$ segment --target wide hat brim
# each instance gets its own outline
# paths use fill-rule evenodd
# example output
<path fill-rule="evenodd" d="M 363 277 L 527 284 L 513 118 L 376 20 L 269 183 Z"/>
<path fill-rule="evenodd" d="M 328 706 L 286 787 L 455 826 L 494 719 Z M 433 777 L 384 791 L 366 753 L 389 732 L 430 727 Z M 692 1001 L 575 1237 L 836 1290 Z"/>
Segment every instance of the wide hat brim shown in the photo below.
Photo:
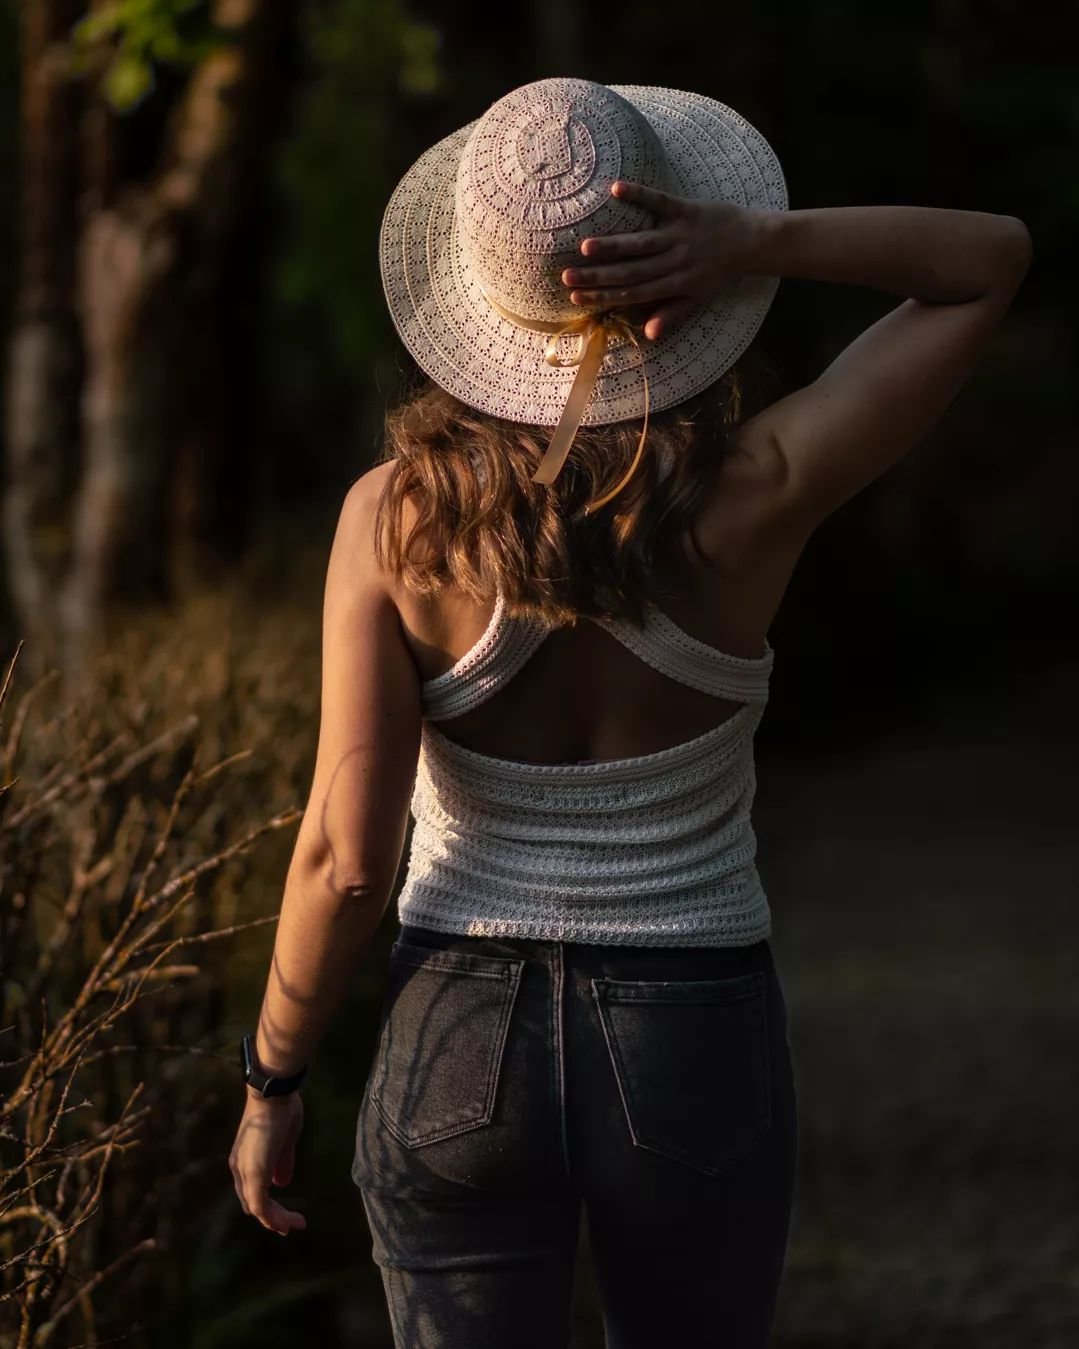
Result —
<path fill-rule="evenodd" d="M 455 187 L 458 165 L 475 120 L 430 147 L 400 180 L 385 211 L 379 238 L 380 269 L 391 317 L 406 348 L 427 376 L 467 405 L 515 422 L 551 427 L 559 422 L 576 370 L 551 364 L 543 359 L 548 337 L 503 318 L 486 299 L 458 241 L 455 218 Z M 722 200 L 761 210 L 787 210 L 787 188 L 777 157 L 763 136 L 733 109 L 704 95 L 649 86 L 611 85 L 611 89 L 639 109 L 655 131 L 668 158 L 678 195 L 698 200 Z M 753 340 L 777 292 L 779 277 L 745 274 L 734 279 L 707 302 L 694 307 L 656 341 L 640 341 L 646 358 L 650 410 L 658 411 L 698 394 L 727 371 Z M 633 344 L 623 341 L 609 347 L 581 423 L 600 426 L 644 415 L 641 356 Z"/>

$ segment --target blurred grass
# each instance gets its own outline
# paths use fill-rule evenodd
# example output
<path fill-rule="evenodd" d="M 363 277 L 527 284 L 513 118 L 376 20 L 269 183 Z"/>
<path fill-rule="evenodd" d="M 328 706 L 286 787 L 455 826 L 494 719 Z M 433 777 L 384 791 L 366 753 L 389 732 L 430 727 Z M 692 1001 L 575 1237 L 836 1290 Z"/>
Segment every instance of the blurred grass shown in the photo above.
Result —
<path fill-rule="evenodd" d="M 773 906 L 775 955 L 787 990 L 800 1110 L 800 1159 L 791 1247 L 775 1334 L 780 1349 L 957 1345 L 991 1349 L 1062 1349 L 1079 1341 L 1079 1256 L 1075 1220 L 1079 1173 L 1071 1128 L 1079 1103 L 1074 1047 L 1079 1014 L 1079 843 L 1073 827 L 1078 665 L 1064 662 L 1018 674 L 966 697 L 934 698 L 920 721 L 832 762 L 761 762 L 757 815 L 762 874 Z"/>

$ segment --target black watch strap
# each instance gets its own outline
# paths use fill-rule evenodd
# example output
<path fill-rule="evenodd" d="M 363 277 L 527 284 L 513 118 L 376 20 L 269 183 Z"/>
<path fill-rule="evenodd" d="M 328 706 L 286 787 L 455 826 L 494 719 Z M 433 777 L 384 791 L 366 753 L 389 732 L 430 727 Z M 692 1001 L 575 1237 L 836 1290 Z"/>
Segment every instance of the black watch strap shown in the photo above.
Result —
<path fill-rule="evenodd" d="M 268 1075 L 259 1067 L 254 1045 L 254 1037 L 249 1033 L 244 1033 L 240 1043 L 240 1060 L 245 1082 L 265 1097 L 285 1095 L 297 1089 L 303 1081 L 308 1071 L 308 1065 L 304 1065 L 297 1073 L 287 1076 Z"/>

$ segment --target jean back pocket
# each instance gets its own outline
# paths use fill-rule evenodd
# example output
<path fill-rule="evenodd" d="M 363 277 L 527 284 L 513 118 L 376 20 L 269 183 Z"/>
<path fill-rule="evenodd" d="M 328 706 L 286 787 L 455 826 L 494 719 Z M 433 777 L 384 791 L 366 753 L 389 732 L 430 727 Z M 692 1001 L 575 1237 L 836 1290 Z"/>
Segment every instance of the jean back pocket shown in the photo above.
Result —
<path fill-rule="evenodd" d="M 457 950 L 439 950 L 397 941 L 390 950 L 387 983 L 370 1089 L 371 1101 L 387 1128 L 404 1146 L 414 1148 L 491 1123 L 505 1046 L 524 961 Z"/>
<path fill-rule="evenodd" d="M 699 980 L 627 980 L 591 978 L 592 991 L 633 1144 L 714 1175 L 742 1156 L 771 1126 L 771 1081 L 764 972 L 756 971 L 734 977 Z"/>

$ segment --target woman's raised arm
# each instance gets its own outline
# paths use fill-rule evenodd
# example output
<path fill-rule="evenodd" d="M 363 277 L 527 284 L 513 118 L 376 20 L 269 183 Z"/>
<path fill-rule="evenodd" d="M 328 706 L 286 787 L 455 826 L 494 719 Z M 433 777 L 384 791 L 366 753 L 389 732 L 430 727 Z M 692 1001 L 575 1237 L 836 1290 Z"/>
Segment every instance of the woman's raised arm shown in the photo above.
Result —
<path fill-rule="evenodd" d="M 810 532 L 820 521 L 893 465 L 921 439 L 958 393 L 1008 309 L 1029 265 L 1032 247 L 1026 226 L 1015 217 L 947 209 L 879 206 L 790 213 L 791 221 L 770 222 L 771 242 L 762 249 L 762 260 L 784 269 L 779 273 L 865 285 L 907 297 L 853 340 L 812 383 L 783 397 L 743 425 L 740 438 L 746 447 L 761 439 L 769 441 L 785 476 L 784 503 L 796 528 Z"/>
<path fill-rule="evenodd" d="M 577 302 L 587 305 L 649 304 L 655 308 L 644 329 L 653 339 L 687 307 L 706 299 L 735 274 L 753 273 L 864 285 L 907 298 L 853 340 L 812 383 L 791 393 L 747 421 L 737 434 L 741 452 L 759 463 L 769 512 L 800 536 L 887 469 L 918 441 L 955 397 L 1008 308 L 1029 266 L 1032 251 L 1028 228 L 1015 216 L 914 206 L 868 206 L 764 213 L 722 203 L 691 202 L 636 185 L 619 183 L 614 191 L 654 212 L 656 225 L 639 233 L 583 241 L 582 251 L 589 262 L 562 275 Z"/>

